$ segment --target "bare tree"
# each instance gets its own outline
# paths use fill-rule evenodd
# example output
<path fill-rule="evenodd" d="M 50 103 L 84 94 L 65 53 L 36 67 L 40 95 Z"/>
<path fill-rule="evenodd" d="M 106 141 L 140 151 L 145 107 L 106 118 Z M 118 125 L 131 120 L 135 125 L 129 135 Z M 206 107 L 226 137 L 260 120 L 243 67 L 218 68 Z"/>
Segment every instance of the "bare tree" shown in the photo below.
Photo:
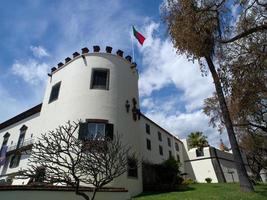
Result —
<path fill-rule="evenodd" d="M 127 162 L 129 157 L 135 157 L 131 150 L 127 145 L 123 145 L 120 140 L 118 135 L 113 138 L 105 138 L 101 136 L 85 140 L 78 139 L 78 130 L 82 123 L 68 122 L 64 125 L 61 125 L 56 129 L 41 135 L 37 143 L 34 144 L 28 167 L 23 173 L 23 174 L 32 178 L 36 182 L 42 182 L 49 184 L 58 183 L 62 183 L 75 188 L 75 193 L 87 200 L 93 200 L 97 191 L 102 187 L 110 182 L 115 178 L 126 172 L 127 168 Z M 90 198 L 86 193 L 79 190 L 81 183 L 90 185 L 94 187 L 93 193 Z"/>

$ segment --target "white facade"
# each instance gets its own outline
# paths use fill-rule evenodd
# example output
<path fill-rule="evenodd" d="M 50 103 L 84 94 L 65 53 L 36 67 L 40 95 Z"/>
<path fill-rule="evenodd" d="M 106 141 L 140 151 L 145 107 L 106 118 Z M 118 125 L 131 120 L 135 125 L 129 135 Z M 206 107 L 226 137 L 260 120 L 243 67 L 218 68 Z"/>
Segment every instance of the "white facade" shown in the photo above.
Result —
<path fill-rule="evenodd" d="M 171 155 L 182 163 L 181 171 L 187 173 L 201 182 L 206 178 L 211 177 L 216 183 L 216 173 L 210 160 L 189 162 L 189 160 L 194 160 L 192 151 L 187 151 L 187 147 L 175 136 L 171 134 L 149 119 L 142 114 L 134 116 L 138 118 L 134 120 L 133 108 L 139 109 L 138 82 L 138 73 L 134 64 L 130 62 L 130 59 L 124 59 L 121 54 L 115 55 L 108 53 L 95 52 L 91 53 L 83 52 L 82 55 L 75 55 L 73 59 L 68 59 L 66 63 L 59 65 L 58 69 L 53 69 L 48 80 L 43 102 L 35 107 L 23 113 L 0 124 L 0 145 L 3 144 L 4 136 L 10 135 L 6 144 L 8 147 L 6 163 L 0 167 L 0 180 L 8 177 L 12 177 L 18 170 L 27 166 L 27 161 L 30 155 L 26 153 L 22 153 L 18 166 L 10 167 L 10 161 L 17 149 L 29 147 L 40 134 L 52 130 L 68 121 L 89 120 L 101 120 L 114 125 L 113 134 L 123 135 L 122 139 L 125 144 L 129 144 L 140 157 L 145 160 L 154 163 L 160 163 L 165 160 Z M 128 177 L 126 172 L 109 185 L 116 187 L 122 187 L 128 189 L 131 196 L 138 194 L 142 191 L 142 170 L 139 166 L 137 178 Z M 104 88 L 93 88 L 93 71 L 98 71 L 104 70 L 107 77 L 107 86 Z M 57 98 L 50 102 L 52 87 L 60 83 L 59 92 Z M 21 146 L 17 145 L 20 135 L 26 126 L 25 136 Z M 206 156 L 211 157 L 208 150 L 205 149 Z M 130 107 L 127 112 L 126 103 Z M 208 172 L 202 172 L 208 168 Z M 146 130 L 149 125 L 149 131 Z"/>
<path fill-rule="evenodd" d="M 205 178 L 211 178 L 213 183 L 224 182 L 229 182 L 227 183 L 235 182 L 239 182 L 239 180 L 234 160 L 233 155 L 231 152 L 222 151 L 213 147 L 204 147 L 200 154 L 197 153 L 198 149 L 194 148 L 187 150 L 185 157 L 185 165 L 188 173 L 188 177 L 192 178 L 198 182 L 202 183 L 206 182 Z M 246 166 L 248 173 L 250 173 L 245 155 L 243 154 L 243 160 Z M 186 141 L 187 140 L 183 140 L 183 141 L 187 147 Z"/>

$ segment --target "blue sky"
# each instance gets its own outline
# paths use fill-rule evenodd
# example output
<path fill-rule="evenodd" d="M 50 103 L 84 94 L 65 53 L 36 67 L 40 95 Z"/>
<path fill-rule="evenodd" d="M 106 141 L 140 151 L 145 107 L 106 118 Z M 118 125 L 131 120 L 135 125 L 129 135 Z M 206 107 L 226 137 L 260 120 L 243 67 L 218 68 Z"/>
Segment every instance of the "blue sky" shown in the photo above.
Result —
<path fill-rule="evenodd" d="M 140 73 L 139 87 L 141 108 L 145 114 L 168 130 L 182 138 L 192 131 L 202 131 L 208 136 L 211 143 L 217 145 L 220 137 L 219 133 L 208 125 L 208 118 L 202 113 L 203 99 L 211 96 L 214 89 L 210 75 L 202 77 L 197 63 L 188 62 L 185 57 L 176 54 L 160 16 L 160 7 L 163 1 L 157 0 L 149 0 L 145 1 L 137 0 L 128 1 L 118 0 L 83 0 L 79 1 L 57 0 L 26 0 L 22 1 L 8 0 L 0 6 L 0 47 L 1 51 L 0 62 L 0 123 L 15 115 L 41 102 L 47 79 L 47 71 L 68 56 L 86 46 L 92 49 L 92 45 L 99 45 L 103 49 L 107 46 L 112 46 L 114 50 L 121 49 L 127 54 L 131 54 L 131 25 L 134 24 L 137 30 L 145 36 L 146 40 L 143 47 L 134 40 L 135 56 Z"/>

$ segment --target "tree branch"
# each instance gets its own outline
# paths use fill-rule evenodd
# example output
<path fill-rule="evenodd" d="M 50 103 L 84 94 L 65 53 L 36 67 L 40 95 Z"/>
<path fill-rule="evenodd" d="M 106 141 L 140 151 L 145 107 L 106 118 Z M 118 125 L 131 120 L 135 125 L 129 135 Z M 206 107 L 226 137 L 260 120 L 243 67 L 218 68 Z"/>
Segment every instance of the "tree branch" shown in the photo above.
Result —
<path fill-rule="evenodd" d="M 264 25 L 258 26 L 245 31 L 242 33 L 237 35 L 230 39 L 226 40 L 220 40 L 219 42 L 224 44 L 233 42 L 237 40 L 252 34 L 259 31 L 267 30 L 267 26 L 265 23 Z"/>

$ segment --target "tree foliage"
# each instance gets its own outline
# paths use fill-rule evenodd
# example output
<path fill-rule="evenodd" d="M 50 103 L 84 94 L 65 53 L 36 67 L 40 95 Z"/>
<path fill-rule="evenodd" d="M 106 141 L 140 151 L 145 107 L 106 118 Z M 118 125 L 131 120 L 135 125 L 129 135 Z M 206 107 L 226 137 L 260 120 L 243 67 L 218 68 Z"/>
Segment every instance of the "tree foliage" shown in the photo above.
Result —
<path fill-rule="evenodd" d="M 203 132 L 192 132 L 188 135 L 187 140 L 187 141 L 189 148 L 198 148 L 202 149 L 204 147 L 208 146 L 207 136 L 204 135 Z"/>
<path fill-rule="evenodd" d="M 246 154 L 249 166 L 257 181 L 261 181 L 260 172 L 263 169 L 267 170 L 267 136 L 257 133 L 258 134 L 252 133 L 254 134 L 247 133 L 242 135 L 240 139 L 240 145 Z"/>
<path fill-rule="evenodd" d="M 257 168 L 265 163 L 264 159 L 257 159 L 261 162 L 256 162 L 257 154 L 262 156 L 262 158 L 266 157 L 266 152 L 262 151 L 259 138 L 265 138 L 267 135 L 267 51 L 267 17 L 266 2 L 258 0 L 246 1 L 236 1 L 236 5 L 240 5 L 240 14 L 237 23 L 232 27 L 227 30 L 224 38 L 220 42 L 220 49 L 218 58 L 220 66 L 219 67 L 220 77 L 226 97 L 229 110 L 239 142 L 243 149 L 247 154 L 251 168 Z M 225 126 L 225 123 L 222 114 L 219 109 L 218 104 L 219 104 L 217 95 L 216 94 L 205 100 L 204 112 L 210 117 L 210 124 L 217 127 L 221 132 Z M 257 175 L 257 170 L 251 170 Z M 245 143 L 245 139 L 248 140 L 249 144 Z M 228 35 L 235 35 L 229 38 Z"/>
<path fill-rule="evenodd" d="M 266 4 L 264 1 L 254 0 L 234 1 L 228 0 L 168 0 L 163 8 L 164 18 L 166 23 L 174 45 L 178 53 L 187 55 L 189 59 L 198 60 L 202 69 L 205 73 L 205 67 L 208 67 L 213 79 L 216 91 L 216 96 L 220 110 L 206 110 L 209 114 L 213 115 L 213 120 L 221 119 L 226 128 L 236 164 L 241 188 L 245 191 L 253 191 L 253 187 L 249 180 L 241 155 L 234 130 L 232 121 L 229 110 L 228 97 L 225 97 L 230 90 L 232 95 L 238 92 L 231 83 L 253 85 L 254 89 L 258 85 L 253 82 L 247 84 L 247 81 L 241 82 L 242 76 L 246 70 L 251 72 L 251 66 L 256 66 L 252 63 L 260 58 L 260 66 L 266 62 L 266 48 L 258 48 L 257 43 L 261 43 L 265 41 L 266 37 L 262 37 L 253 40 L 255 44 L 246 45 L 248 38 L 253 37 L 257 34 L 266 33 L 267 28 L 266 21 Z M 265 77 L 260 73 L 266 73 L 261 67 L 255 74 L 261 77 Z M 256 52 L 253 57 L 246 57 L 245 52 L 255 51 Z M 237 6 L 236 16 L 232 17 L 232 6 Z M 247 65 L 247 69 L 241 70 L 239 63 Z M 209 103 L 217 107 L 215 99 L 210 99 Z M 240 57 L 240 53 L 244 54 L 244 57 Z M 243 58 L 243 62 L 238 61 Z M 234 63 L 237 67 L 233 68 Z M 212 114 L 221 114 L 217 116 Z M 253 90 L 246 90 L 248 92 Z M 240 92 L 243 92 L 241 88 Z"/>
<path fill-rule="evenodd" d="M 173 43 L 179 53 L 185 54 L 189 57 L 196 59 L 207 56 L 211 55 L 214 50 L 214 34 L 218 28 L 218 22 L 216 16 L 216 12 L 208 9 L 204 9 L 198 5 L 197 1 L 188 0 L 184 0 L 176 1 L 169 0 L 168 4 L 165 8 L 167 11 L 165 16 L 168 27 L 169 32 L 171 36 Z M 206 5 L 209 6 L 213 5 Z"/>
<path fill-rule="evenodd" d="M 74 187 L 76 194 L 81 196 L 88 200 L 93 200 L 98 189 L 109 183 L 115 178 L 126 172 L 127 168 L 127 162 L 128 156 L 134 156 L 134 154 L 130 152 L 130 148 L 127 146 L 122 144 L 118 135 L 111 140 L 99 137 L 96 139 L 83 141 L 79 139 L 77 131 L 79 127 L 79 123 L 71 123 L 69 122 L 64 125 L 60 126 L 56 129 L 41 135 L 37 143 L 34 144 L 28 166 L 30 166 L 23 173 L 27 176 L 31 177 L 35 182 L 39 181 L 49 184 L 59 183 Z M 86 193 L 79 190 L 80 185 L 81 183 L 93 186 L 94 190 L 93 194 L 90 198 Z"/>

